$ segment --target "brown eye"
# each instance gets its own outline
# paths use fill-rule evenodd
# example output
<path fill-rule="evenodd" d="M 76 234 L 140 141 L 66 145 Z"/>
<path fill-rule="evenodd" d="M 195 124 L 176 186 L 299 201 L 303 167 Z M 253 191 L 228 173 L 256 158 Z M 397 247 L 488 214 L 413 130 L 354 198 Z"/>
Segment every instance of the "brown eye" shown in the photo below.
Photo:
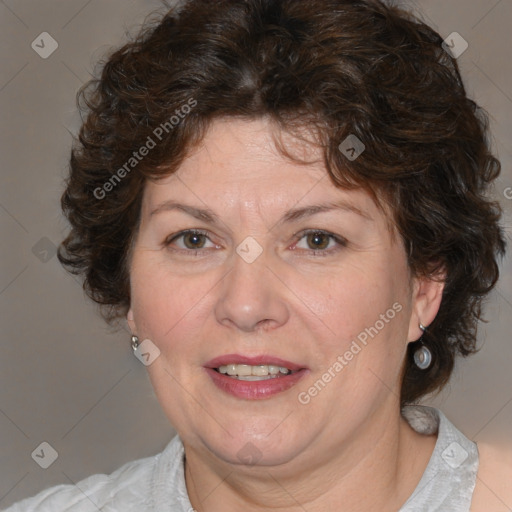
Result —
<path fill-rule="evenodd" d="M 307 234 L 307 239 L 308 245 L 311 249 L 316 250 L 322 250 L 328 247 L 330 240 L 331 236 L 325 233 L 321 232 L 315 232 Z"/>
<path fill-rule="evenodd" d="M 205 232 L 194 230 L 186 230 L 169 237 L 165 240 L 164 245 L 170 249 L 185 251 L 191 251 L 211 248 L 216 246 L 210 240 L 207 232 Z M 210 245 L 205 245 L 210 242 Z"/>
<path fill-rule="evenodd" d="M 206 236 L 200 233 L 190 232 L 182 235 L 184 244 L 188 249 L 198 249 L 203 247 L 205 243 Z"/>
<path fill-rule="evenodd" d="M 308 252 L 313 256 L 326 256 L 335 252 L 341 249 L 347 245 L 347 241 L 343 238 L 323 230 L 310 229 L 302 232 L 296 236 L 298 241 L 294 248 Z"/>

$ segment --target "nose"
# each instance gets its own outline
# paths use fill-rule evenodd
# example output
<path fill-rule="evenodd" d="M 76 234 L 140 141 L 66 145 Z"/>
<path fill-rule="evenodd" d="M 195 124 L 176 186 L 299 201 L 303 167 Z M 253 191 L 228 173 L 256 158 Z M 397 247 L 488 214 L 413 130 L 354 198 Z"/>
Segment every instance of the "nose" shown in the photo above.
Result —
<path fill-rule="evenodd" d="M 231 270 L 221 282 L 219 295 L 215 307 L 215 314 L 218 322 L 229 327 L 235 327 L 244 332 L 252 332 L 258 330 L 270 330 L 285 324 L 289 317 L 289 310 L 286 299 L 286 287 L 283 283 L 270 268 L 264 251 L 255 261 L 249 263 L 237 254 L 234 255 Z"/>

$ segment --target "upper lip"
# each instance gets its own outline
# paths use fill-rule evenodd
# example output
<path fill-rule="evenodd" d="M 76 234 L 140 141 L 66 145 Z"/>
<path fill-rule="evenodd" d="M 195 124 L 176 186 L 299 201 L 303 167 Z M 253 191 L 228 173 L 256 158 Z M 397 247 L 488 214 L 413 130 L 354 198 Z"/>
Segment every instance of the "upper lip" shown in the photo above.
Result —
<path fill-rule="evenodd" d="M 306 368 L 302 365 L 301 365 L 276 357 L 270 355 L 250 356 L 246 356 L 238 354 L 226 354 L 212 359 L 204 364 L 205 367 L 215 369 L 228 364 L 244 364 L 253 366 L 270 365 L 286 368 L 295 371 Z"/>

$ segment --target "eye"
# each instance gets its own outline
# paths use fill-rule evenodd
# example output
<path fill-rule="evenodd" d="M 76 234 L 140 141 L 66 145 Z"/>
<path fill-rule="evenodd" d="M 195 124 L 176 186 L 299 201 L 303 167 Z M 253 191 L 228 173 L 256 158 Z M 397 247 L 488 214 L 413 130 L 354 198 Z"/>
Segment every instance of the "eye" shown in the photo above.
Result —
<path fill-rule="evenodd" d="M 308 250 L 312 250 L 315 255 L 325 255 L 335 251 L 346 245 L 346 240 L 331 233 L 321 230 L 307 230 L 300 233 L 297 237 L 300 242 L 295 245 L 294 249 L 296 248 Z M 302 245 L 302 247 L 299 245 L 304 238 L 306 246 Z"/>
<path fill-rule="evenodd" d="M 298 242 L 294 245 L 293 250 L 297 249 L 306 250 L 316 256 L 322 256 L 330 254 L 340 249 L 340 247 L 346 246 L 346 240 L 338 236 L 323 230 L 313 229 L 303 231 L 296 236 Z M 189 252 L 212 248 L 219 248 L 219 246 L 212 242 L 207 231 L 193 229 L 189 230 L 185 230 L 170 236 L 164 241 L 164 246 L 176 251 Z M 206 245 L 209 241 L 210 245 Z"/>
<path fill-rule="evenodd" d="M 177 248 L 185 251 L 189 250 L 190 251 L 207 248 L 209 248 L 204 246 L 209 239 L 207 231 L 197 230 L 185 230 L 167 238 L 164 243 L 165 246 L 170 246 L 177 241 L 181 239 L 181 243 L 176 243 Z M 217 247 L 210 239 L 211 247 Z"/>

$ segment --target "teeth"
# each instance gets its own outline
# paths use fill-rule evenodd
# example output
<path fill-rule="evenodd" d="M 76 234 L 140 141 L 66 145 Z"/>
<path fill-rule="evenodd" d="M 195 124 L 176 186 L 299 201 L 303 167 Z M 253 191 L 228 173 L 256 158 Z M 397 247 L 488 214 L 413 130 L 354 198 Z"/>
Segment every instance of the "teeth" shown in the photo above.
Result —
<path fill-rule="evenodd" d="M 254 376 L 268 376 L 270 372 L 269 371 L 269 367 L 264 365 L 260 365 L 262 366 L 257 366 L 249 367 L 251 370 L 251 375 Z"/>
<path fill-rule="evenodd" d="M 267 380 L 276 378 L 277 377 L 272 375 L 262 376 L 256 376 L 253 375 L 249 376 L 243 376 L 235 377 L 239 380 L 250 381 L 256 381 Z"/>
<path fill-rule="evenodd" d="M 269 374 L 273 375 L 277 375 L 279 372 L 279 367 L 270 365 L 269 364 L 268 369 Z"/>
<path fill-rule="evenodd" d="M 280 374 L 288 375 L 292 371 L 284 367 L 280 367 L 272 365 L 260 365 L 254 366 L 243 364 L 229 364 L 218 367 L 218 371 L 223 374 L 226 374 L 230 376 L 236 376 L 240 377 L 240 380 L 263 380 L 262 377 L 274 377 Z M 250 377 L 260 377 L 256 379 Z"/>

